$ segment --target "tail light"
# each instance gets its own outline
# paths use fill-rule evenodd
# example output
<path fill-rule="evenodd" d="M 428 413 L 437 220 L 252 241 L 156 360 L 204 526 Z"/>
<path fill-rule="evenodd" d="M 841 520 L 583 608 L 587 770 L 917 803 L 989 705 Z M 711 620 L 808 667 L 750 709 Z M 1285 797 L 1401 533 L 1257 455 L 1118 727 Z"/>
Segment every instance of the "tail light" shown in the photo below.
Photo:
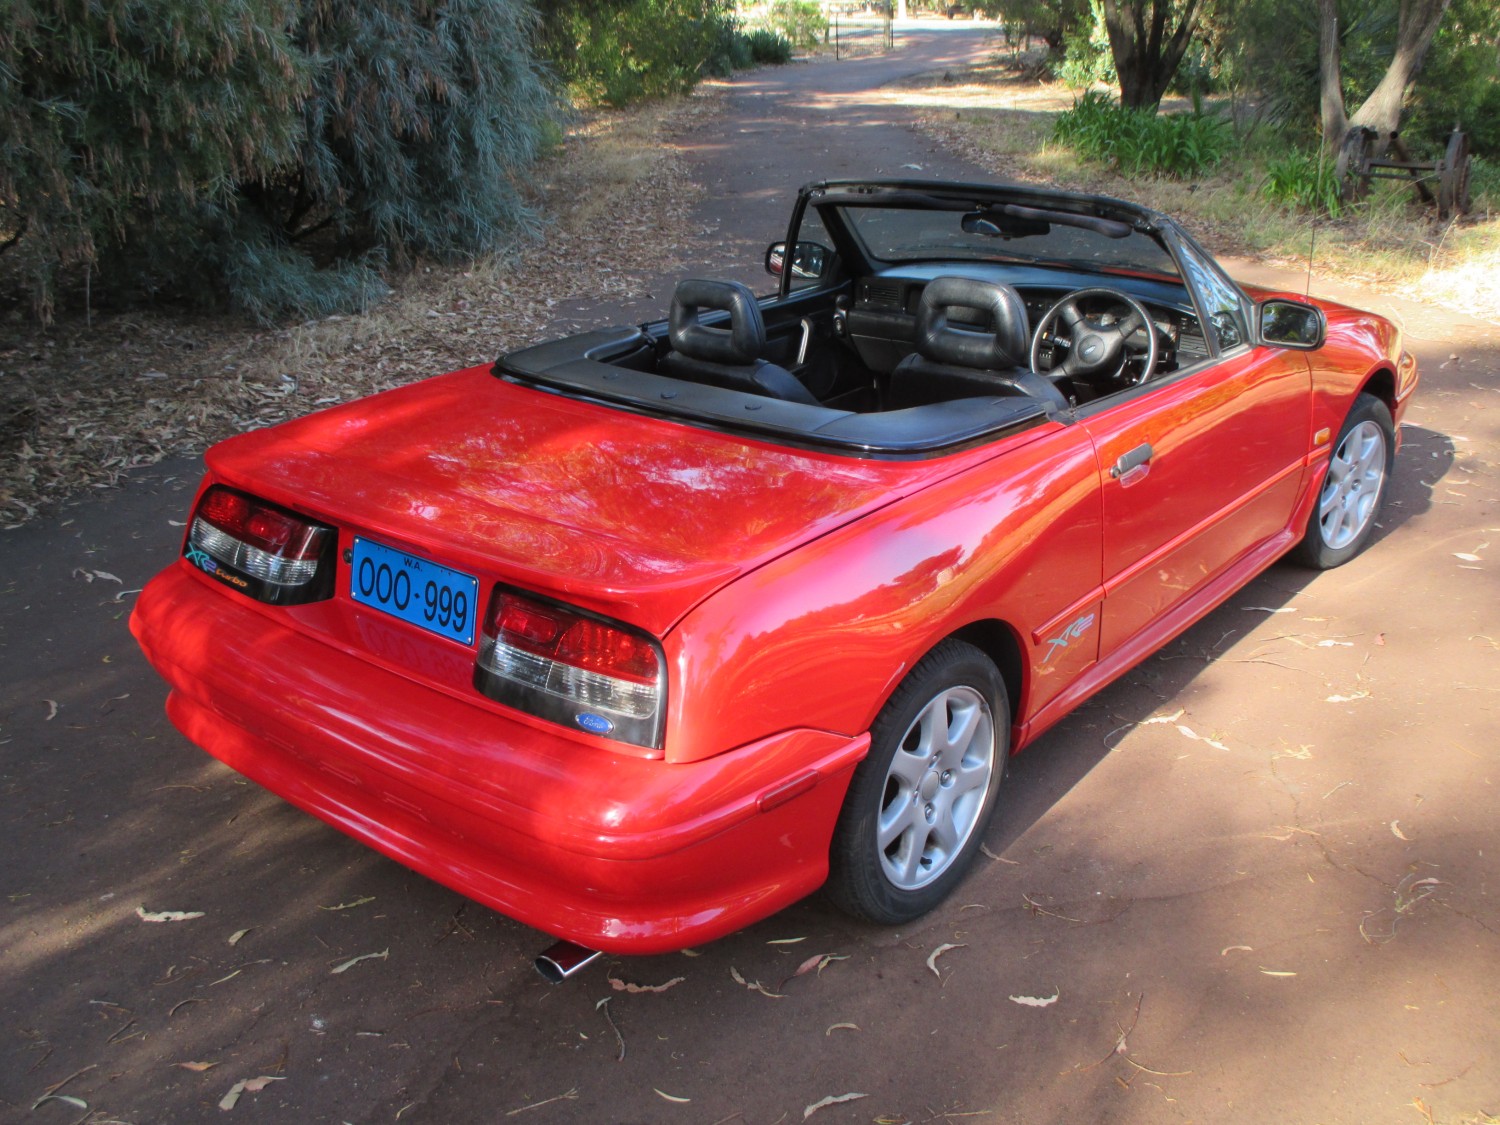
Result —
<path fill-rule="evenodd" d="M 486 615 L 475 673 L 475 687 L 487 695 L 529 713 L 609 739 L 652 748 L 660 747 L 664 715 L 665 660 L 656 640 L 617 622 L 497 587 Z"/>
<path fill-rule="evenodd" d="M 204 572 L 258 600 L 274 604 L 298 604 L 332 596 L 336 535 L 334 529 L 223 486 L 213 486 L 204 493 L 193 516 L 184 547 L 184 558 Z"/>

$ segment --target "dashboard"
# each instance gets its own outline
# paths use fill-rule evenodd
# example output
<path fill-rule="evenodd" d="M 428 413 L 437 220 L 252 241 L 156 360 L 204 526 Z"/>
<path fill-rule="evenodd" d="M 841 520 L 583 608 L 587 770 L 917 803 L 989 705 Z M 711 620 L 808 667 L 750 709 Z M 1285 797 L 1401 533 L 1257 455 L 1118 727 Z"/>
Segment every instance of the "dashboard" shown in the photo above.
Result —
<path fill-rule="evenodd" d="M 906 265 L 858 280 L 847 316 L 848 334 L 862 361 L 874 372 L 887 372 L 914 350 L 917 333 L 917 309 L 925 286 L 938 276 L 960 276 L 1009 285 L 1018 291 L 1027 310 L 1029 336 L 1056 302 L 1075 290 L 1105 286 L 1122 290 L 1145 305 L 1157 328 L 1160 356 L 1156 372 L 1172 371 L 1208 359 L 1210 352 L 1200 322 L 1182 285 L 1158 279 L 1109 276 L 1047 267 L 947 262 Z M 949 317 L 964 324 L 963 311 L 955 310 Z M 985 327 L 977 313 L 973 321 L 975 328 Z"/>

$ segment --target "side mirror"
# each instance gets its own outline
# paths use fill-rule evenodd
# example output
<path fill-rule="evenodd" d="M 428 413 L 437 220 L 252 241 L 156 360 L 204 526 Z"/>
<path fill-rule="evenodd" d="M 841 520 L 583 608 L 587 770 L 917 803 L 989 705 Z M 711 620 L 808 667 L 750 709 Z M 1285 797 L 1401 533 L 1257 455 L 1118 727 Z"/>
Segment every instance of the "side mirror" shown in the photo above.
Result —
<path fill-rule="evenodd" d="M 834 252 L 819 243 L 808 241 L 797 241 L 792 257 L 792 277 L 798 279 L 818 279 L 822 277 Z M 777 242 L 768 247 L 765 257 L 765 268 L 769 274 L 780 277 L 785 267 L 786 243 Z"/>
<path fill-rule="evenodd" d="M 1272 346 L 1301 350 L 1314 350 L 1322 346 L 1326 338 L 1327 322 L 1322 310 L 1310 304 L 1287 299 L 1273 299 L 1264 302 L 1257 308 L 1257 319 L 1261 341 Z"/>

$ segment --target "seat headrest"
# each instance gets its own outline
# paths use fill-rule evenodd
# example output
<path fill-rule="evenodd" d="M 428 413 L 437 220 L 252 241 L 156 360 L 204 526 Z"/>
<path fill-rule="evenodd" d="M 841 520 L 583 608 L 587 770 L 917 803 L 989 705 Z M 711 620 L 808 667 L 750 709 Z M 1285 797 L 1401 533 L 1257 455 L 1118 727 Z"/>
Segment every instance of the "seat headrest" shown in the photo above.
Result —
<path fill-rule="evenodd" d="M 1029 329 L 1024 303 L 1016 290 L 1008 285 L 949 276 L 937 277 L 924 288 L 919 302 L 917 351 L 924 357 L 934 361 L 983 370 L 1001 371 L 1025 365 L 1029 354 Z M 951 309 L 971 310 L 982 318 L 989 329 L 957 324 L 950 320 Z"/>
<path fill-rule="evenodd" d="M 686 279 L 676 285 L 669 320 L 670 343 L 674 351 L 698 360 L 727 365 L 752 365 L 765 349 L 766 334 L 759 306 L 750 290 L 738 282 Z M 728 329 L 707 326 L 699 323 L 698 314 L 701 309 L 729 311 L 731 324 Z"/>

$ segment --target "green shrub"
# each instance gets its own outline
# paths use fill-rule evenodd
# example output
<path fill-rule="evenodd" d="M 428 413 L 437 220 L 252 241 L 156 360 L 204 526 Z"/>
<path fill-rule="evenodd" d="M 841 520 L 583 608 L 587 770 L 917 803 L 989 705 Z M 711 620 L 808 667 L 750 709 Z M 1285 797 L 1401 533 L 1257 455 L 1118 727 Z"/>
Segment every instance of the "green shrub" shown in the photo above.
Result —
<path fill-rule="evenodd" d="M 704 74 L 725 73 L 734 66 L 734 22 L 730 0 L 583 0 L 565 5 L 550 5 L 546 10 L 541 41 L 546 54 L 576 99 L 620 107 L 641 99 L 664 97 L 690 90 Z"/>
<path fill-rule="evenodd" d="M 751 61 L 757 64 L 785 64 L 790 62 L 793 50 L 792 43 L 776 32 L 766 29 L 757 29 L 742 37 L 747 47 Z"/>
<path fill-rule="evenodd" d="M 199 217 L 224 218 L 234 206 L 236 180 L 294 162 L 302 127 L 300 103 L 310 87 L 311 67 L 287 31 L 295 8 L 286 0 L 10 0 L 0 27 L 0 243 L 20 258 L 37 315 L 50 319 L 57 286 L 67 271 L 94 276 L 102 256 L 126 239 L 131 228 L 149 227 L 179 239 Z"/>
<path fill-rule="evenodd" d="M 45 317 L 62 271 L 88 277 L 91 294 L 117 299 L 166 295 L 230 302 L 263 319 L 364 307 L 384 293 L 383 270 L 422 255 L 445 258 L 493 251 L 531 220 L 517 183 L 553 128 L 554 99 L 529 49 L 536 18 L 527 0 L 13 0 L 0 35 L 0 246 L 9 237 L 32 278 L 34 304 Z"/>
<path fill-rule="evenodd" d="M 1269 160 L 1266 166 L 1266 176 L 1261 186 L 1261 194 L 1269 200 L 1305 210 L 1324 213 L 1337 217 L 1342 207 L 1333 160 L 1317 154 L 1295 152 L 1288 156 Z"/>
<path fill-rule="evenodd" d="M 1112 52 L 1103 19 L 1102 6 L 1095 0 L 1090 5 L 1090 16 L 1065 32 L 1063 60 L 1055 69 L 1055 76 L 1073 89 L 1085 89 L 1096 84 L 1117 86 L 1118 82 Z"/>
<path fill-rule="evenodd" d="M 1469 188 L 1475 211 L 1500 209 L 1500 160 L 1475 155 L 1472 159 L 1469 183 Z"/>
<path fill-rule="evenodd" d="M 1223 118 L 1198 112 L 1165 116 L 1148 109 L 1122 109 L 1110 96 L 1098 91 L 1088 91 L 1075 101 L 1073 108 L 1059 115 L 1054 127 L 1053 140 L 1069 145 L 1085 156 L 1111 165 L 1125 176 L 1161 175 L 1184 178 L 1200 175 L 1221 162 L 1232 144 L 1232 128 Z"/>
<path fill-rule="evenodd" d="M 776 33 L 794 48 L 806 48 L 815 46 L 823 39 L 829 25 L 820 5 L 812 0 L 773 0 L 763 17 L 756 22 L 766 29 Z"/>

